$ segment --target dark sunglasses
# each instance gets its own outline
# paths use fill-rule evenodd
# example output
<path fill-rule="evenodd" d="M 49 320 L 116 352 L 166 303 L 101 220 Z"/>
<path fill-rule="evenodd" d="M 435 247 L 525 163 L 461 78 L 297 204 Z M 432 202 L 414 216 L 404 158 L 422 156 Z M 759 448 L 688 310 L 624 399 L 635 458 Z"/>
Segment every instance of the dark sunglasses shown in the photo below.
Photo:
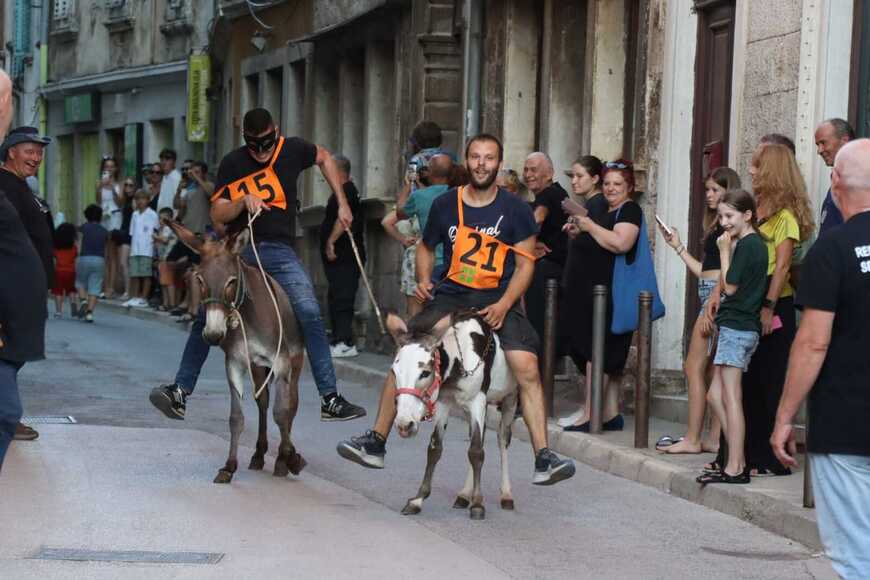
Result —
<path fill-rule="evenodd" d="M 615 169 L 627 169 L 628 165 L 625 164 L 620 162 L 608 162 L 604 165 L 608 168 Z"/>
<path fill-rule="evenodd" d="M 131 183 L 125 183 L 124 186 L 124 188 L 134 188 L 135 186 L 135 184 Z"/>
<path fill-rule="evenodd" d="M 244 138 L 247 148 L 256 153 L 263 153 L 272 149 L 275 145 L 277 141 L 277 134 L 275 132 L 259 137 L 244 135 Z"/>

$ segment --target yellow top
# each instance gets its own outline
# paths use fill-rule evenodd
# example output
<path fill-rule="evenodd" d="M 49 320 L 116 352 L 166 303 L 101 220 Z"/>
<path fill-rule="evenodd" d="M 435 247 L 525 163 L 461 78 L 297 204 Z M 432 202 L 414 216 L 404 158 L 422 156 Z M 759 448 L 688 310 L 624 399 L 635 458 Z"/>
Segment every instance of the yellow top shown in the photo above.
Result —
<path fill-rule="evenodd" d="M 767 219 L 764 223 L 760 225 L 759 229 L 766 239 L 766 243 L 768 250 L 768 264 L 767 275 L 771 276 L 774 272 L 776 261 L 776 248 L 784 241 L 788 239 L 794 240 L 796 247 L 800 242 L 800 232 L 798 223 L 793 213 L 788 209 L 783 209 Z M 788 276 L 778 298 L 793 296 L 793 290 Z"/>

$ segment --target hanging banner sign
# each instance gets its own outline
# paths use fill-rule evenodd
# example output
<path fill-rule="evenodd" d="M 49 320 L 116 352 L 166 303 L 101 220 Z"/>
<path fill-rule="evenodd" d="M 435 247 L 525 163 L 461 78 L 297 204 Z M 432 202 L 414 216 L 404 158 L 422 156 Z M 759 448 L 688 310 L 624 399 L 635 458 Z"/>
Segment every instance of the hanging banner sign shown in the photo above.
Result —
<path fill-rule="evenodd" d="M 188 102 L 186 121 L 187 137 L 188 142 L 208 142 L 208 132 L 210 113 L 210 104 L 207 97 L 207 90 L 210 85 L 210 74 L 211 68 L 209 55 L 192 55 L 189 59 L 187 84 Z"/>

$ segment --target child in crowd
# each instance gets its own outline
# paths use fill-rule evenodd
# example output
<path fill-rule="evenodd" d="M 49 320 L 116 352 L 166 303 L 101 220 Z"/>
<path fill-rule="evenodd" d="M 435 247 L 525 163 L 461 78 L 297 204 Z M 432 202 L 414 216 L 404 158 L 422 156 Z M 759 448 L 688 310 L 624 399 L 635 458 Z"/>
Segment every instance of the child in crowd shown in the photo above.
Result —
<path fill-rule="evenodd" d="M 151 284 L 154 249 L 153 234 L 159 229 L 159 219 L 157 213 L 149 207 L 150 196 L 147 191 L 139 189 L 134 196 L 135 210 L 132 216 L 130 226 L 131 245 L 129 273 L 131 279 L 130 286 L 130 293 L 133 297 L 122 305 L 128 307 L 147 307 L 151 288 Z"/>
<path fill-rule="evenodd" d="M 758 232 L 756 204 L 752 195 L 742 190 L 729 190 L 721 198 L 718 209 L 719 223 L 724 231 L 717 240 L 720 256 L 720 285 L 725 295 L 721 302 L 716 319 L 719 331 L 713 378 L 708 397 L 708 402 L 719 419 L 726 436 L 727 448 L 726 452 L 727 462 L 719 471 L 709 472 L 698 477 L 697 481 L 702 484 L 715 483 L 744 484 L 750 481 L 749 471 L 746 467 L 744 448 L 745 436 L 745 420 L 742 403 L 742 377 L 758 344 L 761 329 L 760 313 L 766 286 L 767 262 L 767 247 Z"/>
<path fill-rule="evenodd" d="M 54 315 L 56 319 L 62 317 L 64 297 L 69 296 L 71 317 L 77 315 L 75 303 L 75 283 L 76 269 L 75 264 L 77 255 L 76 242 L 77 232 L 75 226 L 69 223 L 61 223 L 55 231 L 53 239 L 54 249 L 53 249 L 55 272 L 55 279 L 51 292 L 54 297 L 56 310 Z"/>
<path fill-rule="evenodd" d="M 176 305 L 176 294 L 175 263 L 166 260 L 177 241 L 177 237 L 167 223 L 173 218 L 173 209 L 164 206 L 159 212 L 160 226 L 158 231 L 153 234 L 153 240 L 157 250 L 159 283 L 162 291 L 162 303 L 158 310 L 167 311 L 173 309 Z"/>
<path fill-rule="evenodd" d="M 87 222 L 79 228 L 81 236 L 79 257 L 76 263 L 76 270 L 75 285 L 78 292 L 79 302 L 78 314 L 88 323 L 93 323 L 93 313 L 104 281 L 106 244 L 110 234 L 101 223 L 103 211 L 99 205 L 91 204 L 85 210 L 84 214 Z"/>

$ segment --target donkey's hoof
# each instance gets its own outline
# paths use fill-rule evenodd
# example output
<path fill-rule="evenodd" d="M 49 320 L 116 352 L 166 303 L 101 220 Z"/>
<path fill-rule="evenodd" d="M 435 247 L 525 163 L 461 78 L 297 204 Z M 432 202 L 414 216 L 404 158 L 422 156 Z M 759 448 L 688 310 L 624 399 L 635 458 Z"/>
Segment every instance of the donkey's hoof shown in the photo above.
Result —
<path fill-rule="evenodd" d="M 470 500 L 462 496 L 457 496 L 454 503 L 452 507 L 455 509 L 467 509 L 470 505 Z"/>
<path fill-rule="evenodd" d="M 472 506 L 470 509 L 470 520 L 485 520 L 485 508 L 482 506 Z"/>
<path fill-rule="evenodd" d="M 505 499 L 501 499 L 500 506 L 501 504 L 501 509 L 506 510 L 514 510 L 514 500 L 511 498 L 503 498 Z"/>
<path fill-rule="evenodd" d="M 219 484 L 225 484 L 230 483 L 233 477 L 233 473 L 222 469 L 218 473 L 213 482 Z"/>
<path fill-rule="evenodd" d="M 413 499 L 408 501 L 404 507 L 401 512 L 402 515 L 418 515 L 421 511 L 421 506 L 415 503 Z"/>
<path fill-rule="evenodd" d="M 263 456 L 254 455 L 251 459 L 249 466 L 249 470 L 262 470 L 265 464 Z"/>
<path fill-rule="evenodd" d="M 296 453 L 287 463 L 287 466 L 290 472 L 294 475 L 298 475 L 304 468 L 307 464 L 307 462 L 300 454 Z"/>
<path fill-rule="evenodd" d="M 273 472 L 273 476 L 278 477 L 286 477 L 290 471 L 285 461 L 276 461 Z"/>

